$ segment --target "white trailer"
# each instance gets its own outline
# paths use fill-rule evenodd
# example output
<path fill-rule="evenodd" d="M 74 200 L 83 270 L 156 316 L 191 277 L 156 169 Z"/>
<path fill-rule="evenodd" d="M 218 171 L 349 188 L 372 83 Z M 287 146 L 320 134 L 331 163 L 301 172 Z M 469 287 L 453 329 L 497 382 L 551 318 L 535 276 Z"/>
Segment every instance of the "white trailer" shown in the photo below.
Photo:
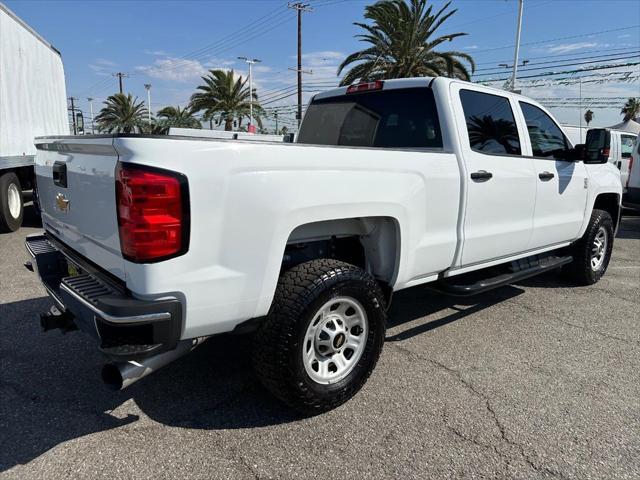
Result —
<path fill-rule="evenodd" d="M 33 161 L 36 151 L 33 137 L 45 135 L 64 135 L 69 134 L 64 73 L 60 52 L 49 43 L 4 5 L 0 2 L 0 232 L 16 231 L 22 225 L 23 211 L 22 191 L 31 189 L 33 185 Z"/>

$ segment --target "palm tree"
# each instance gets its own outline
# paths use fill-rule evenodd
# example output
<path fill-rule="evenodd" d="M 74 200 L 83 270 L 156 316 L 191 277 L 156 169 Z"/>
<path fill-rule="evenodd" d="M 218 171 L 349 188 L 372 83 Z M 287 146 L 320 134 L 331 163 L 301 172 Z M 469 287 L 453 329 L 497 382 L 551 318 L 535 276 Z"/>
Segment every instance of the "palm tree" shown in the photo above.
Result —
<path fill-rule="evenodd" d="M 627 121 L 636 119 L 640 114 L 640 98 L 629 98 L 622 109 L 620 113 L 624 115 L 624 120 L 622 121 Z"/>
<path fill-rule="evenodd" d="M 154 131 L 161 134 L 167 134 L 171 127 L 188 128 L 193 128 L 198 129 L 202 128 L 200 121 L 194 116 L 190 109 L 170 106 L 168 106 L 161 109 L 157 112 L 157 117 L 159 118 L 154 125 Z"/>
<path fill-rule="evenodd" d="M 467 122 L 469 138 L 472 147 L 482 148 L 492 141 L 502 145 L 506 153 L 520 155 L 519 138 L 515 124 L 501 119 L 495 119 L 488 114 L 482 117 L 476 116 L 471 116 Z"/>
<path fill-rule="evenodd" d="M 130 93 L 126 95 L 118 93 L 108 97 L 104 105 L 99 114 L 95 117 L 95 121 L 98 125 L 98 130 L 110 133 L 127 133 L 140 132 L 149 125 L 147 121 L 148 113 L 143 101 L 138 101 L 137 97 L 133 98 Z"/>
<path fill-rule="evenodd" d="M 589 109 L 585 112 L 584 117 L 584 118 L 588 128 L 589 123 L 593 120 L 594 114 L 595 113 L 591 110 Z"/>
<path fill-rule="evenodd" d="M 253 97 L 253 104 L 254 118 L 261 127 L 260 117 L 263 111 L 257 102 L 258 98 L 255 89 L 251 93 L 247 85 L 247 80 L 240 76 L 236 79 L 233 69 L 229 71 L 219 70 L 210 70 L 207 76 L 202 77 L 204 84 L 197 87 L 198 92 L 191 95 L 190 108 L 193 113 L 202 111 L 205 118 L 212 119 L 219 125 L 224 122 L 225 130 L 230 131 L 233 127 L 234 119 L 237 119 L 239 126 L 244 117 L 249 117 L 250 105 L 249 98 Z"/>
<path fill-rule="evenodd" d="M 433 15 L 433 5 L 427 6 L 427 0 L 380 0 L 374 4 L 366 7 L 364 17 L 373 24 L 353 23 L 367 32 L 356 36 L 362 41 L 370 44 L 369 48 L 353 53 L 346 58 L 338 68 L 338 76 L 348 65 L 355 64 L 342 79 L 341 85 L 348 85 L 356 81 L 371 81 L 381 79 L 421 76 L 446 76 L 468 80 L 475 69 L 475 64 L 471 56 L 466 53 L 457 51 L 435 51 L 440 44 L 468 34 L 464 33 L 454 33 L 435 37 L 436 30 L 458 10 L 455 9 L 445 13 L 451 2 L 447 3 Z M 470 65 L 470 72 L 466 64 Z"/>

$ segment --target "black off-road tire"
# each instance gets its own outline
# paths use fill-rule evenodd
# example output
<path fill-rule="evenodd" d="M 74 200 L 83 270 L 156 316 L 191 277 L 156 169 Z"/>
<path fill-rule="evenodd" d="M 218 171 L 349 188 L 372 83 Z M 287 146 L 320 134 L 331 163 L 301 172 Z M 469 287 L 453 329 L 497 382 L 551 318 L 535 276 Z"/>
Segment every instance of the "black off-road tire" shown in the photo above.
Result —
<path fill-rule="evenodd" d="M 589 224 L 582 238 L 575 243 L 568 249 L 568 253 L 574 257 L 573 262 L 566 266 L 563 270 L 570 279 L 580 285 L 592 285 L 599 281 L 605 273 L 609 263 L 613 247 L 614 233 L 614 227 L 611 215 L 606 211 L 594 209 L 591 215 Z M 595 271 L 592 267 L 591 262 L 592 248 L 594 244 L 595 238 L 602 227 L 607 233 L 607 240 L 604 259 L 601 265 Z"/>
<path fill-rule="evenodd" d="M 281 275 L 269 314 L 255 333 L 253 349 L 253 364 L 258 377 L 263 385 L 275 396 L 288 405 L 305 415 L 315 415 L 335 408 L 353 397 L 362 387 L 375 367 L 384 342 L 386 327 L 386 311 L 383 293 L 373 277 L 356 266 L 331 259 L 320 259 L 297 265 Z M 302 351 L 306 330 L 319 309 L 334 297 L 347 296 L 359 301 L 367 316 L 368 326 L 365 347 L 357 363 L 346 377 L 332 384 L 316 383 L 306 372 L 302 358 Z"/>
<path fill-rule="evenodd" d="M 21 226 L 23 222 L 24 210 L 24 206 L 22 200 L 22 191 L 20 181 L 14 172 L 8 172 L 0 175 L 0 232 L 4 233 L 17 231 Z M 11 186 L 15 186 L 20 194 L 20 207 L 18 216 L 14 217 L 11 213 L 9 207 L 9 190 Z"/>

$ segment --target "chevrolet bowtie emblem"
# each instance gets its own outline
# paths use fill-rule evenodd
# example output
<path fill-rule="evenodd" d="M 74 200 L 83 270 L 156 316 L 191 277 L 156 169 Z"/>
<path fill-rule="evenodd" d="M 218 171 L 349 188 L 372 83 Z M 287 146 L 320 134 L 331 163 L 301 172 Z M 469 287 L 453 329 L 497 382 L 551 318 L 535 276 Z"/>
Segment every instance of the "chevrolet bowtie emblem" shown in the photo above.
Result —
<path fill-rule="evenodd" d="M 55 205 L 57 209 L 64 213 L 68 213 L 70 206 L 70 201 L 66 198 L 64 194 L 60 193 L 59 192 L 56 196 Z"/>

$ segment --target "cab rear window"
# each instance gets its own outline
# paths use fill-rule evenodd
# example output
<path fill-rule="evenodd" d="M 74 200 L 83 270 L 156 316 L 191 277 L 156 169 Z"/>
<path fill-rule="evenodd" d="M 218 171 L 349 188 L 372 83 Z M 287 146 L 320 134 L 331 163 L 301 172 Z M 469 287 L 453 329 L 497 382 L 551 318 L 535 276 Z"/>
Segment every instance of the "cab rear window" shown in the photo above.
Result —
<path fill-rule="evenodd" d="M 411 88 L 347 94 L 313 101 L 306 113 L 296 142 L 306 144 L 353 146 L 388 148 L 442 148 L 442 137 L 435 103 L 432 91 L 427 88 Z"/>

